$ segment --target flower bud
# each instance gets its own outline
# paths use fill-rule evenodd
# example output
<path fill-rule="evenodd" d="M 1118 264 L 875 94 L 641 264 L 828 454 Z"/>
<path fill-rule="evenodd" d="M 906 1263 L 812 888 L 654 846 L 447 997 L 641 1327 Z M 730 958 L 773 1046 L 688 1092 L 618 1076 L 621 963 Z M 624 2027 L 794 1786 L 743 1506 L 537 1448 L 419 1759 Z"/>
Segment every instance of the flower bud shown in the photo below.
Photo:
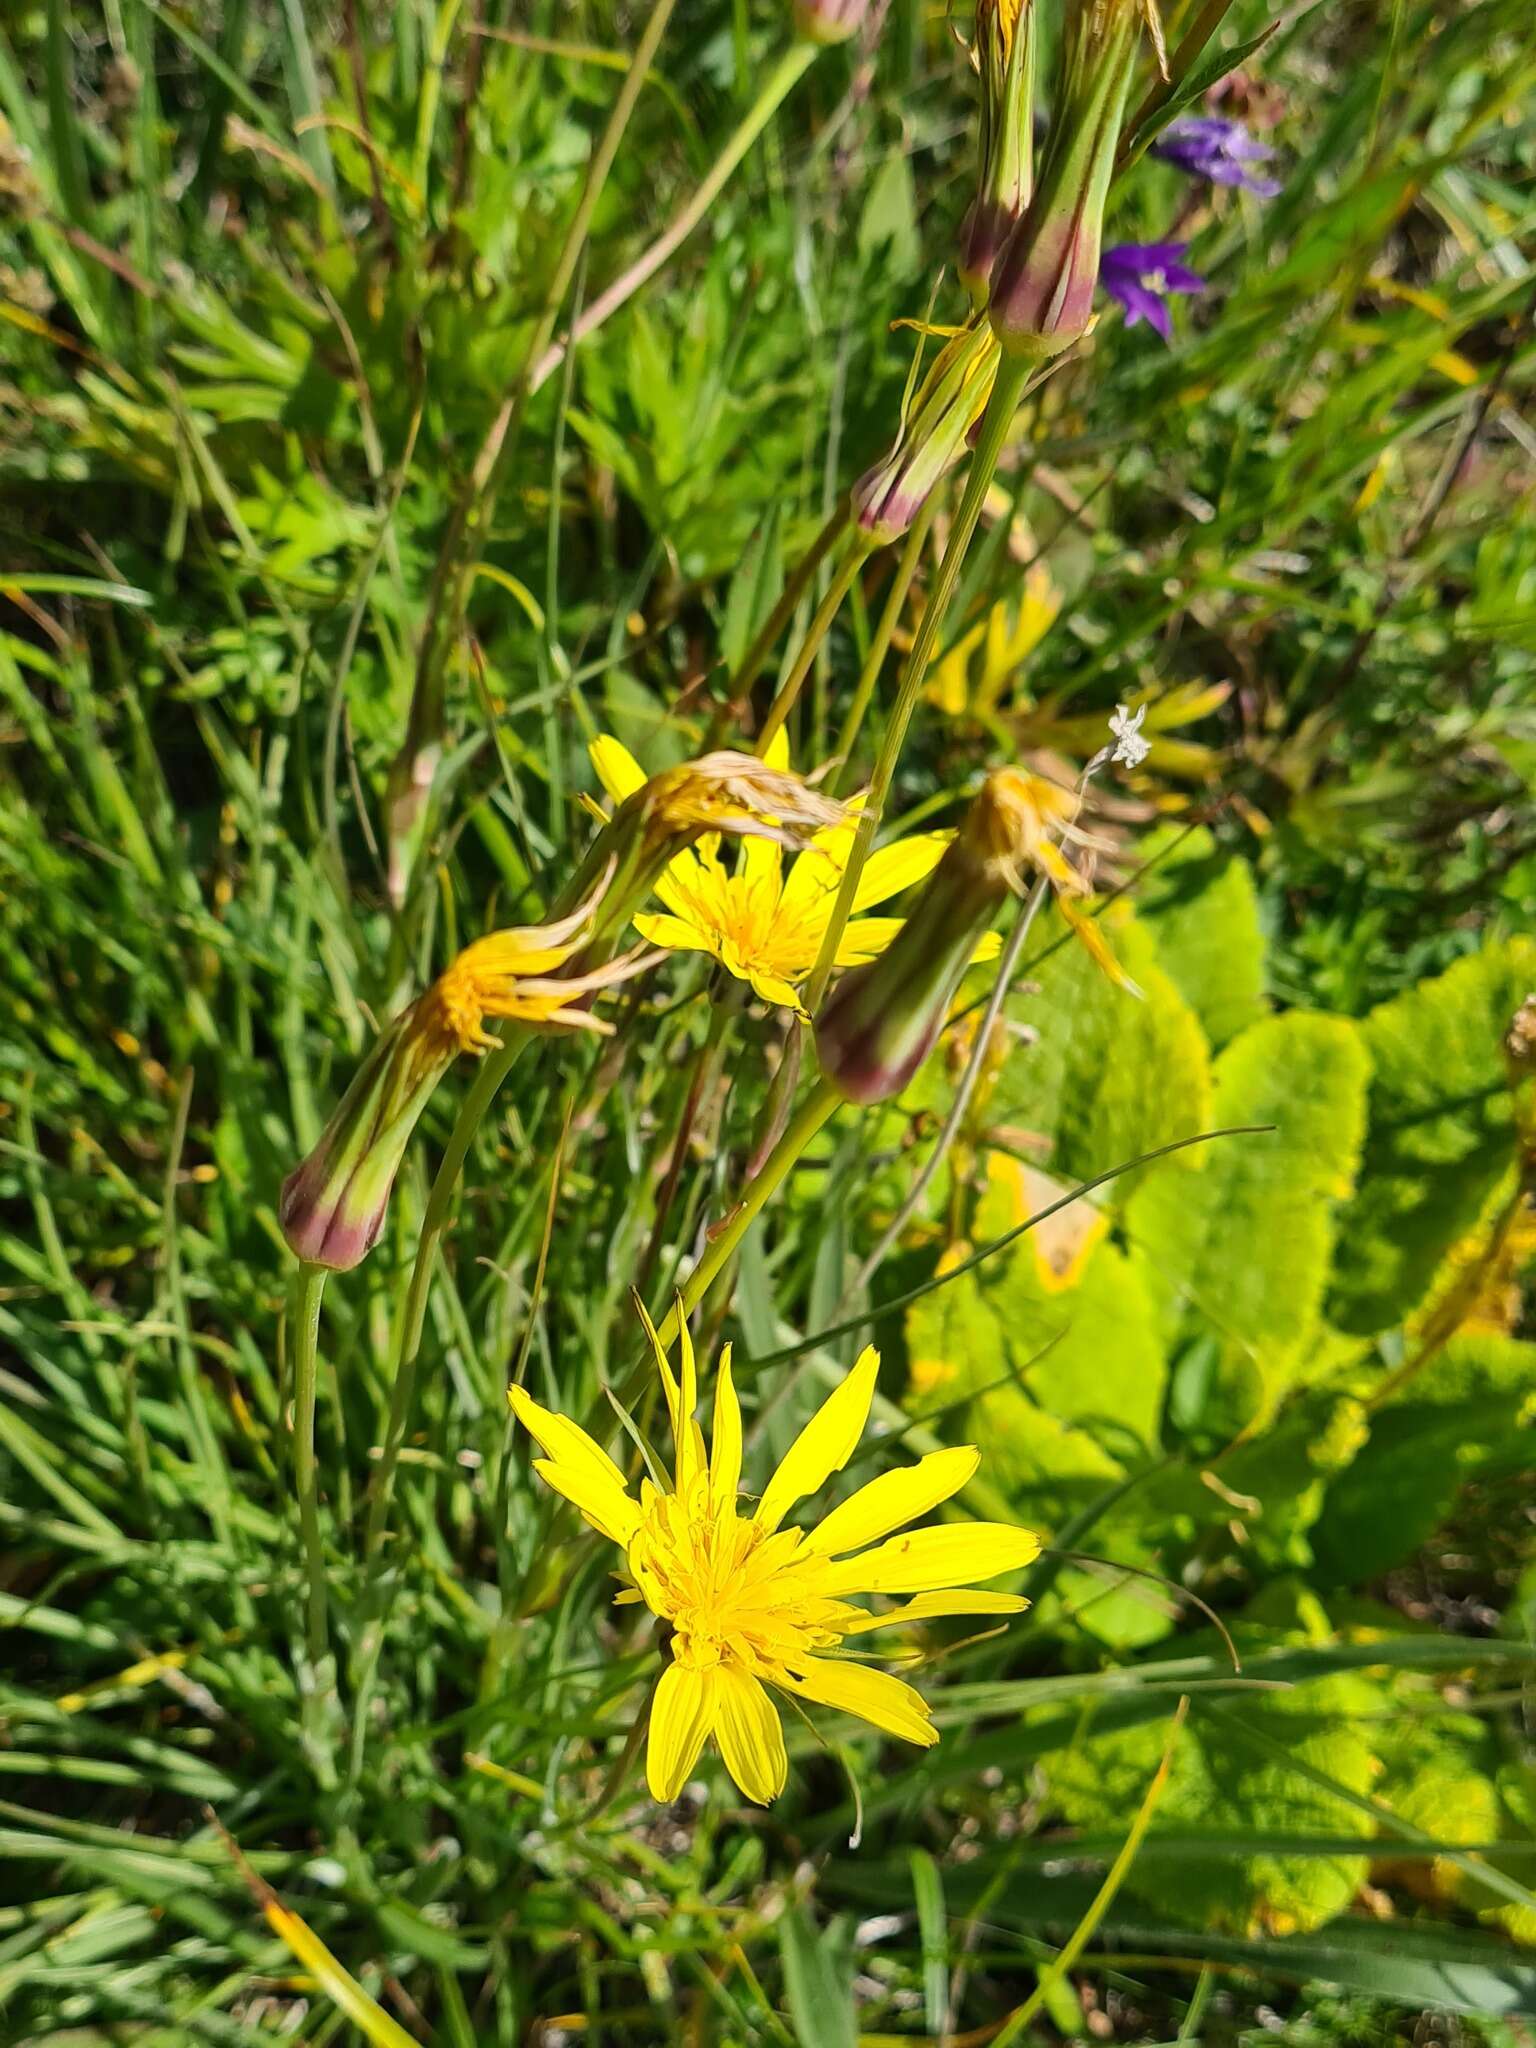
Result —
<path fill-rule="evenodd" d="M 588 939 L 605 881 L 569 916 L 542 926 L 494 932 L 464 950 L 430 988 L 385 1028 L 369 1052 L 311 1153 L 284 1183 L 277 1213 L 285 1238 L 298 1258 L 336 1270 L 351 1269 L 368 1253 L 382 1229 L 393 1182 L 410 1136 L 434 1089 L 461 1052 L 480 1052 L 501 1042 L 485 1029 L 486 1018 L 605 1031 L 610 1028 L 586 1009 L 581 999 L 649 964 L 632 957 L 584 974 L 555 978 L 549 971 L 566 963 Z"/>
<path fill-rule="evenodd" d="M 897 442 L 884 460 L 869 470 L 854 487 L 851 497 L 857 526 L 871 545 L 885 545 L 905 534 L 935 486 L 965 451 L 968 437 L 987 406 L 1001 353 L 987 320 L 977 319 L 951 336 L 931 366 L 905 416 Z"/>
<path fill-rule="evenodd" d="M 1028 205 L 1032 181 L 1035 51 L 1033 0 L 978 0 L 973 53 L 981 81 L 978 192 L 961 228 L 959 275 L 977 307 L 986 305 L 990 275 L 1000 249 Z"/>
<path fill-rule="evenodd" d="M 861 29 L 869 10 L 869 0 L 794 0 L 793 14 L 796 30 L 803 37 L 817 44 L 828 45 L 848 40 Z"/>
<path fill-rule="evenodd" d="M 1103 221 L 1134 58 L 1140 11 L 1139 0 L 1071 0 L 1064 26 L 1050 131 L 1038 178 L 1025 213 L 1004 246 L 991 275 L 990 316 L 1003 350 L 1013 355 L 1042 362 L 1066 348 L 1087 330 L 1100 266 Z"/>
<path fill-rule="evenodd" d="M 1017 884 L 1016 831 L 1011 823 L 1013 770 L 990 774 L 895 940 L 880 958 L 843 976 L 815 1022 L 816 1049 L 824 1074 L 845 1099 L 866 1103 L 887 1099 L 904 1088 L 933 1048 L 961 980 L 998 909 Z"/>
<path fill-rule="evenodd" d="M 1021 893 L 1031 872 L 1049 879 L 1067 924 L 1107 974 L 1132 993 L 1139 993 L 1123 974 L 1096 927 L 1070 900 L 1087 886 L 1061 852 L 1060 840 L 1079 837 L 1074 822 L 1079 800 L 1075 793 L 1022 770 L 1004 769 L 991 773 L 969 807 L 954 840 L 924 887 L 904 926 L 882 956 L 842 977 L 815 1022 L 816 1046 L 823 1073 L 845 1099 L 863 1103 L 885 1100 L 904 1089 L 935 1046 L 964 973 L 984 953 L 989 927 L 1008 894 Z"/>

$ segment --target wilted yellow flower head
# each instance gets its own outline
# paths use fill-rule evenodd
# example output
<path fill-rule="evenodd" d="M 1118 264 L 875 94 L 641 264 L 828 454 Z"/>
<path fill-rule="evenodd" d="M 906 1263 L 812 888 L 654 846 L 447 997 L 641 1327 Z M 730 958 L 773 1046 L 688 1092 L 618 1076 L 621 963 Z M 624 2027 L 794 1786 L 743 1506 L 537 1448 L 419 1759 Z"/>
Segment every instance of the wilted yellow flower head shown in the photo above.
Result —
<path fill-rule="evenodd" d="M 1075 824 L 1078 795 L 1027 771 L 1010 768 L 991 772 L 968 808 L 956 837 L 919 895 L 901 933 L 878 960 L 843 977 L 816 1019 L 816 1047 L 824 1074 L 844 1097 L 857 1102 L 881 1101 L 900 1093 L 932 1050 L 967 967 L 978 957 L 978 945 L 1008 895 L 1024 892 L 1032 871 L 1050 880 L 1063 916 L 1100 967 L 1129 992 L 1138 993 L 1118 965 L 1094 923 L 1076 908 L 1072 897 L 1085 893 L 1088 885 L 1062 854 L 1061 841 L 1085 839 Z"/>
<path fill-rule="evenodd" d="M 673 858 L 654 887 L 666 912 L 634 916 L 635 927 L 651 944 L 671 950 L 707 952 L 767 1003 L 800 1010 L 798 990 L 815 966 L 855 837 L 856 802 L 815 833 L 786 871 L 781 845 L 768 837 L 744 837 L 733 871 L 725 867 L 717 837 L 710 836 Z M 893 896 L 929 874 L 952 835 L 940 832 L 917 835 L 875 851 L 865 864 L 853 908 L 856 913 Z M 854 916 L 844 929 L 837 964 L 849 966 L 873 959 L 901 930 L 900 918 Z M 604 736 L 590 747 L 594 765 L 609 795 L 621 801 L 644 781 L 640 766 L 617 740 Z M 765 762 L 755 763 L 761 775 L 789 781 L 788 743 L 782 730 L 770 744 Z"/>
<path fill-rule="evenodd" d="M 870 1347 L 792 1444 L 754 1509 L 738 1498 L 744 1446 L 728 1346 L 719 1362 L 710 1453 L 695 1417 L 696 1363 L 685 1324 L 681 1328 L 680 1382 L 646 1317 L 677 1450 L 672 1480 L 643 1479 L 636 1500 L 617 1465 L 576 1424 L 541 1407 L 519 1386 L 509 1390 L 513 1411 L 544 1452 L 533 1468 L 581 1511 L 588 1524 L 624 1550 L 629 1584 L 619 1601 L 642 1602 L 670 1629 L 669 1654 L 651 1708 L 646 1776 L 654 1799 L 675 1799 L 712 1736 L 733 1779 L 747 1797 L 765 1805 L 782 1791 L 788 1770 L 782 1727 L 767 1685 L 801 1701 L 840 1708 L 901 1739 L 928 1747 L 938 1739 L 924 1697 L 895 1676 L 835 1655 L 846 1638 L 883 1627 L 941 1616 L 1015 1614 L 1027 1604 L 1016 1595 L 962 1589 L 1028 1565 L 1040 1552 L 1036 1535 L 1008 1524 L 962 1521 L 891 1534 L 947 1500 L 972 1477 L 980 1454 L 972 1447 L 941 1450 L 871 1480 L 809 1529 L 783 1525 L 791 1511 L 846 1465 L 860 1440 L 872 1400 L 880 1355 Z M 852 1595 L 914 1595 L 886 1612 L 870 1612 Z"/>
<path fill-rule="evenodd" d="M 465 948 L 430 988 L 381 1032 L 311 1153 L 284 1183 L 279 1205 L 279 1222 L 290 1247 L 303 1259 L 338 1270 L 355 1266 L 377 1240 L 404 1147 L 435 1087 L 461 1052 L 481 1051 L 500 1042 L 484 1028 L 487 1019 L 606 1032 L 612 1028 L 585 1008 L 584 998 L 641 970 L 647 962 L 632 955 L 574 976 L 554 976 L 586 942 L 607 883 L 606 874 L 594 893 L 572 913 L 547 925 L 499 930 Z"/>

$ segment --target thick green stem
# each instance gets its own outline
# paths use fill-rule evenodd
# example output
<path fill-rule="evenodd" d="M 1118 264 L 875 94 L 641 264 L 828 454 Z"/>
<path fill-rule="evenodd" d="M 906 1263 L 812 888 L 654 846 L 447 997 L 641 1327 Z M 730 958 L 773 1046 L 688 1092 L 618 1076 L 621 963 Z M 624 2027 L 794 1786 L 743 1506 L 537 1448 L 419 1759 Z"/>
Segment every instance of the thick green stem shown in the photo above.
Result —
<path fill-rule="evenodd" d="M 328 1630 L 327 1590 L 319 1516 L 315 1431 L 318 1376 L 318 1334 L 321 1306 L 327 1273 L 325 1268 L 303 1261 L 295 1274 L 293 1305 L 294 1376 L 293 1381 L 293 1473 L 306 1580 L 305 1639 L 310 1685 L 314 1684 L 327 1650 Z"/>
<path fill-rule="evenodd" d="M 863 868 L 879 828 L 883 809 L 939 631 L 1017 408 L 1035 364 L 1004 354 L 980 428 L 962 499 L 905 668 L 846 868 L 804 1004 L 813 1017 L 822 999 L 852 907 Z"/>
<path fill-rule="evenodd" d="M 859 537 L 854 540 L 817 609 L 795 658 L 768 711 L 756 745 L 758 756 L 764 758 L 770 745 L 784 725 L 794 707 L 812 663 L 870 549 L 868 542 Z"/>
<path fill-rule="evenodd" d="M 907 535 L 888 597 L 854 692 L 826 786 L 829 795 L 835 795 L 843 782 L 866 714 L 938 508 L 939 494 L 936 490 L 929 495 Z"/>

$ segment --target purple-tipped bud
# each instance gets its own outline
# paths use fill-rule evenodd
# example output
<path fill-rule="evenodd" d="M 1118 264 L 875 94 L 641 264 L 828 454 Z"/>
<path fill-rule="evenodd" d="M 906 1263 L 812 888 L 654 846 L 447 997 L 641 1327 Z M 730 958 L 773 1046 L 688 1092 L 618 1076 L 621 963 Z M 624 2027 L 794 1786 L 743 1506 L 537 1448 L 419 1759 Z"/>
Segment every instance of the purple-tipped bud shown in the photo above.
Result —
<path fill-rule="evenodd" d="M 839 43 L 852 37 L 861 29 L 869 12 L 869 0 L 794 0 L 793 14 L 797 32 L 808 40 L 823 45 Z"/>
<path fill-rule="evenodd" d="M 288 1245 L 300 1259 L 334 1270 L 348 1270 L 360 1263 L 380 1235 L 393 1185 L 407 1142 L 432 1091 L 454 1059 L 458 1046 L 450 1040 L 429 1049 L 413 1024 L 421 1005 L 414 1005 L 387 1027 L 370 1051 L 312 1151 L 283 1184 L 277 1215 Z"/>
<path fill-rule="evenodd" d="M 934 1047 L 960 983 L 1001 903 L 1017 888 L 1042 831 L 1040 781 L 1013 769 L 992 773 L 967 810 L 956 837 L 926 883 L 900 932 L 880 958 L 843 976 L 815 1022 L 816 1050 L 825 1076 L 845 1099 L 864 1104 L 888 1099 L 907 1085 Z"/>
<path fill-rule="evenodd" d="M 969 434 L 984 411 L 991 393 L 999 358 L 997 341 L 985 319 L 978 319 L 952 336 L 935 360 L 911 404 L 896 443 L 885 459 L 867 472 L 852 489 L 852 504 L 858 527 L 872 545 L 886 545 L 906 532 L 936 484 L 964 453 Z"/>
<path fill-rule="evenodd" d="M 1035 47 L 1033 0 L 978 0 L 973 55 L 981 81 L 978 193 L 962 224 L 958 273 L 978 308 L 987 302 L 990 275 L 1004 242 L 1023 214 L 1031 194 L 1033 161 Z"/>
<path fill-rule="evenodd" d="M 990 280 L 990 317 L 1002 348 L 1011 354 L 1042 362 L 1074 343 L 1088 328 L 1100 266 L 1103 220 L 1133 63 L 1140 12 L 1138 0 L 1072 0 L 1064 26 L 1049 139 L 1029 205 L 995 264 Z"/>

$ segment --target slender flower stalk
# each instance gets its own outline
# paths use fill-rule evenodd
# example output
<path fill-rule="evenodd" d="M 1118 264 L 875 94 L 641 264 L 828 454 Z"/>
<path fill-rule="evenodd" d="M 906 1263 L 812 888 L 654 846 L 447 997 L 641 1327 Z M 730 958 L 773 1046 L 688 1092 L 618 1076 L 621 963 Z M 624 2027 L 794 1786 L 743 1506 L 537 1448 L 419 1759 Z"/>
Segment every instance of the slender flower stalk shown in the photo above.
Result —
<path fill-rule="evenodd" d="M 305 1580 L 305 1669 L 300 1684 L 302 1716 L 311 1748 L 320 1755 L 325 1742 L 319 1714 L 328 1651 L 328 1597 L 319 1511 L 315 1432 L 318 1382 L 318 1330 L 327 1269 L 304 1261 L 295 1270 L 291 1324 L 293 1351 L 292 1432 L 292 1468 Z"/>
<path fill-rule="evenodd" d="M 890 589 L 850 702 L 825 787 L 834 795 L 849 770 L 859 735 L 938 509 L 938 496 L 932 492 L 909 530 Z"/>
<path fill-rule="evenodd" d="M 765 759 L 794 708 L 813 661 L 875 541 L 856 527 L 847 546 L 844 558 L 834 574 L 791 665 L 774 698 L 758 737 L 756 752 Z"/>
<path fill-rule="evenodd" d="M 870 1480 L 809 1529 L 786 1525 L 789 1515 L 849 1462 L 868 1420 L 880 1359 L 870 1346 L 795 1439 L 750 1514 L 741 1512 L 742 1423 L 727 1346 L 718 1367 L 710 1452 L 697 1422 L 697 1368 L 686 1321 L 678 1322 L 679 1372 L 674 1376 L 665 1344 L 647 1316 L 646 1331 L 667 1403 L 675 1447 L 674 1473 L 642 1480 L 637 1500 L 608 1454 L 583 1429 L 511 1387 L 512 1411 L 542 1449 L 534 1471 L 576 1507 L 591 1528 L 624 1551 L 626 1584 L 618 1602 L 644 1604 L 668 1630 L 667 1660 L 651 1704 L 647 1752 L 647 1785 L 658 1802 L 675 1800 L 712 1738 L 733 1780 L 750 1800 L 767 1805 L 783 1791 L 789 1769 L 782 1728 L 768 1686 L 797 1701 L 843 1709 L 882 1731 L 926 1748 L 938 1740 L 923 1696 L 899 1678 L 837 1655 L 847 1637 L 947 1616 L 1017 1614 L 1027 1603 L 1017 1595 L 974 1590 L 977 1582 L 1020 1570 L 1040 1554 L 1036 1535 L 1008 1524 L 960 1520 L 911 1530 L 908 1525 L 950 1499 L 974 1476 L 980 1453 L 971 1445 L 942 1450 Z M 887 1611 L 863 1608 L 855 1595 L 907 1596 Z"/>
<path fill-rule="evenodd" d="M 902 676 L 836 902 L 807 991 L 804 1007 L 814 1016 L 824 994 L 878 829 L 897 763 L 914 710 L 918 704 L 937 637 L 1020 399 L 1034 374 L 1028 360 L 1005 358 L 1000 365 L 987 410 L 983 415 L 962 498 Z"/>

